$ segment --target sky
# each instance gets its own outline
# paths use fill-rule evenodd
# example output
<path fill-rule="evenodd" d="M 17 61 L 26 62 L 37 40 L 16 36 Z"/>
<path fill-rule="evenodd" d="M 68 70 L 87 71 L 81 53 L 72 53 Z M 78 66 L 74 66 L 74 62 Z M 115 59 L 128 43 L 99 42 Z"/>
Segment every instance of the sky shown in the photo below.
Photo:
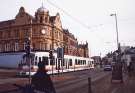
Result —
<path fill-rule="evenodd" d="M 116 34 L 115 18 L 114 16 L 110 16 L 110 14 L 116 13 L 117 14 L 118 28 L 119 42 L 120 42 L 122 46 L 135 46 L 135 10 L 134 12 L 135 6 L 135 0 L 1 0 L 0 3 L 0 21 L 14 19 L 19 10 L 19 9 L 22 5 L 28 13 L 34 16 L 38 8 L 42 6 L 42 2 L 45 8 L 49 10 L 50 15 L 56 15 L 57 12 L 61 13 L 60 14 L 62 25 L 63 28 L 68 29 L 72 33 L 73 33 L 80 43 L 84 43 L 87 41 L 89 45 L 89 48 L 90 56 L 103 56 L 109 52 L 113 51 L 117 49 Z"/>

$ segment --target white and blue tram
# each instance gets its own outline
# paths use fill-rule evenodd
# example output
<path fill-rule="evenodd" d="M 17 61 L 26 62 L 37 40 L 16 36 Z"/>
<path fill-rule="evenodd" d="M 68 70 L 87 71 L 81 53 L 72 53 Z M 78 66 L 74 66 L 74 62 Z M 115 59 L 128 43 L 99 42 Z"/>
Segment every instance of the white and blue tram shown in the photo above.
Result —
<path fill-rule="evenodd" d="M 38 62 L 42 61 L 46 63 L 45 67 L 48 71 L 49 74 L 54 73 L 58 73 L 58 71 L 63 72 L 79 70 L 83 69 L 87 69 L 94 68 L 94 63 L 92 59 L 90 58 L 78 57 L 76 56 L 64 55 L 64 58 L 63 59 L 59 59 L 58 60 L 57 55 L 56 53 L 52 54 L 54 55 L 53 64 L 50 58 L 49 60 L 49 52 L 32 52 L 30 58 L 27 58 L 25 55 L 25 53 L 5 53 L 0 55 L 0 67 L 14 68 L 18 68 L 19 74 L 22 75 L 29 75 L 29 71 L 31 71 L 31 75 L 35 73 L 37 71 L 38 67 Z"/>

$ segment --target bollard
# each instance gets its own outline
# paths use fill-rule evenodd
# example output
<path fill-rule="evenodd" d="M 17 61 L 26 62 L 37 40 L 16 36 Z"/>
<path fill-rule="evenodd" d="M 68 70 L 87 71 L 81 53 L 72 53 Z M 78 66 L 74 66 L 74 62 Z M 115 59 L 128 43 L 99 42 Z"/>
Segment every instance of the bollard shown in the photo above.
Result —
<path fill-rule="evenodd" d="M 88 80 L 88 93 L 92 93 L 91 84 L 91 77 L 89 77 Z"/>

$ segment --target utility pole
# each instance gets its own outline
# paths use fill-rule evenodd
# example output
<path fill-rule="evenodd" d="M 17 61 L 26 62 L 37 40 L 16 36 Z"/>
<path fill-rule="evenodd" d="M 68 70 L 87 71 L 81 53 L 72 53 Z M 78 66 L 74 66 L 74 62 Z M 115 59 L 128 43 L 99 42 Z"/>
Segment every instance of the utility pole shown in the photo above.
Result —
<path fill-rule="evenodd" d="M 122 68 L 121 57 L 121 50 L 119 41 L 119 37 L 118 33 L 119 35 L 118 31 L 118 27 L 117 18 L 117 14 L 115 13 L 110 15 L 110 16 L 114 16 L 115 17 L 116 27 L 116 34 L 117 38 L 116 36 L 117 40 L 117 51 L 116 62 L 114 66 L 113 65 L 112 76 L 112 81 L 111 79 L 112 83 L 118 82 L 116 83 L 119 83 L 123 82 L 122 72 Z"/>

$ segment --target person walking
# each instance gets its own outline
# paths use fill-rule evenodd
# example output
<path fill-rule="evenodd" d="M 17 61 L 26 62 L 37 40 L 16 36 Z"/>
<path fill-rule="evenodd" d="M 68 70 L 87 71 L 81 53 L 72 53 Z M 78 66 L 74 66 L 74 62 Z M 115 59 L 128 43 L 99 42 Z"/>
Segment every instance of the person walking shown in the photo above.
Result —
<path fill-rule="evenodd" d="M 39 93 L 56 93 L 56 92 L 51 79 L 49 75 L 47 74 L 47 70 L 45 68 L 45 63 L 43 62 L 39 62 L 38 65 L 38 71 L 33 75 L 31 83 L 34 88 L 34 92 Z"/>

